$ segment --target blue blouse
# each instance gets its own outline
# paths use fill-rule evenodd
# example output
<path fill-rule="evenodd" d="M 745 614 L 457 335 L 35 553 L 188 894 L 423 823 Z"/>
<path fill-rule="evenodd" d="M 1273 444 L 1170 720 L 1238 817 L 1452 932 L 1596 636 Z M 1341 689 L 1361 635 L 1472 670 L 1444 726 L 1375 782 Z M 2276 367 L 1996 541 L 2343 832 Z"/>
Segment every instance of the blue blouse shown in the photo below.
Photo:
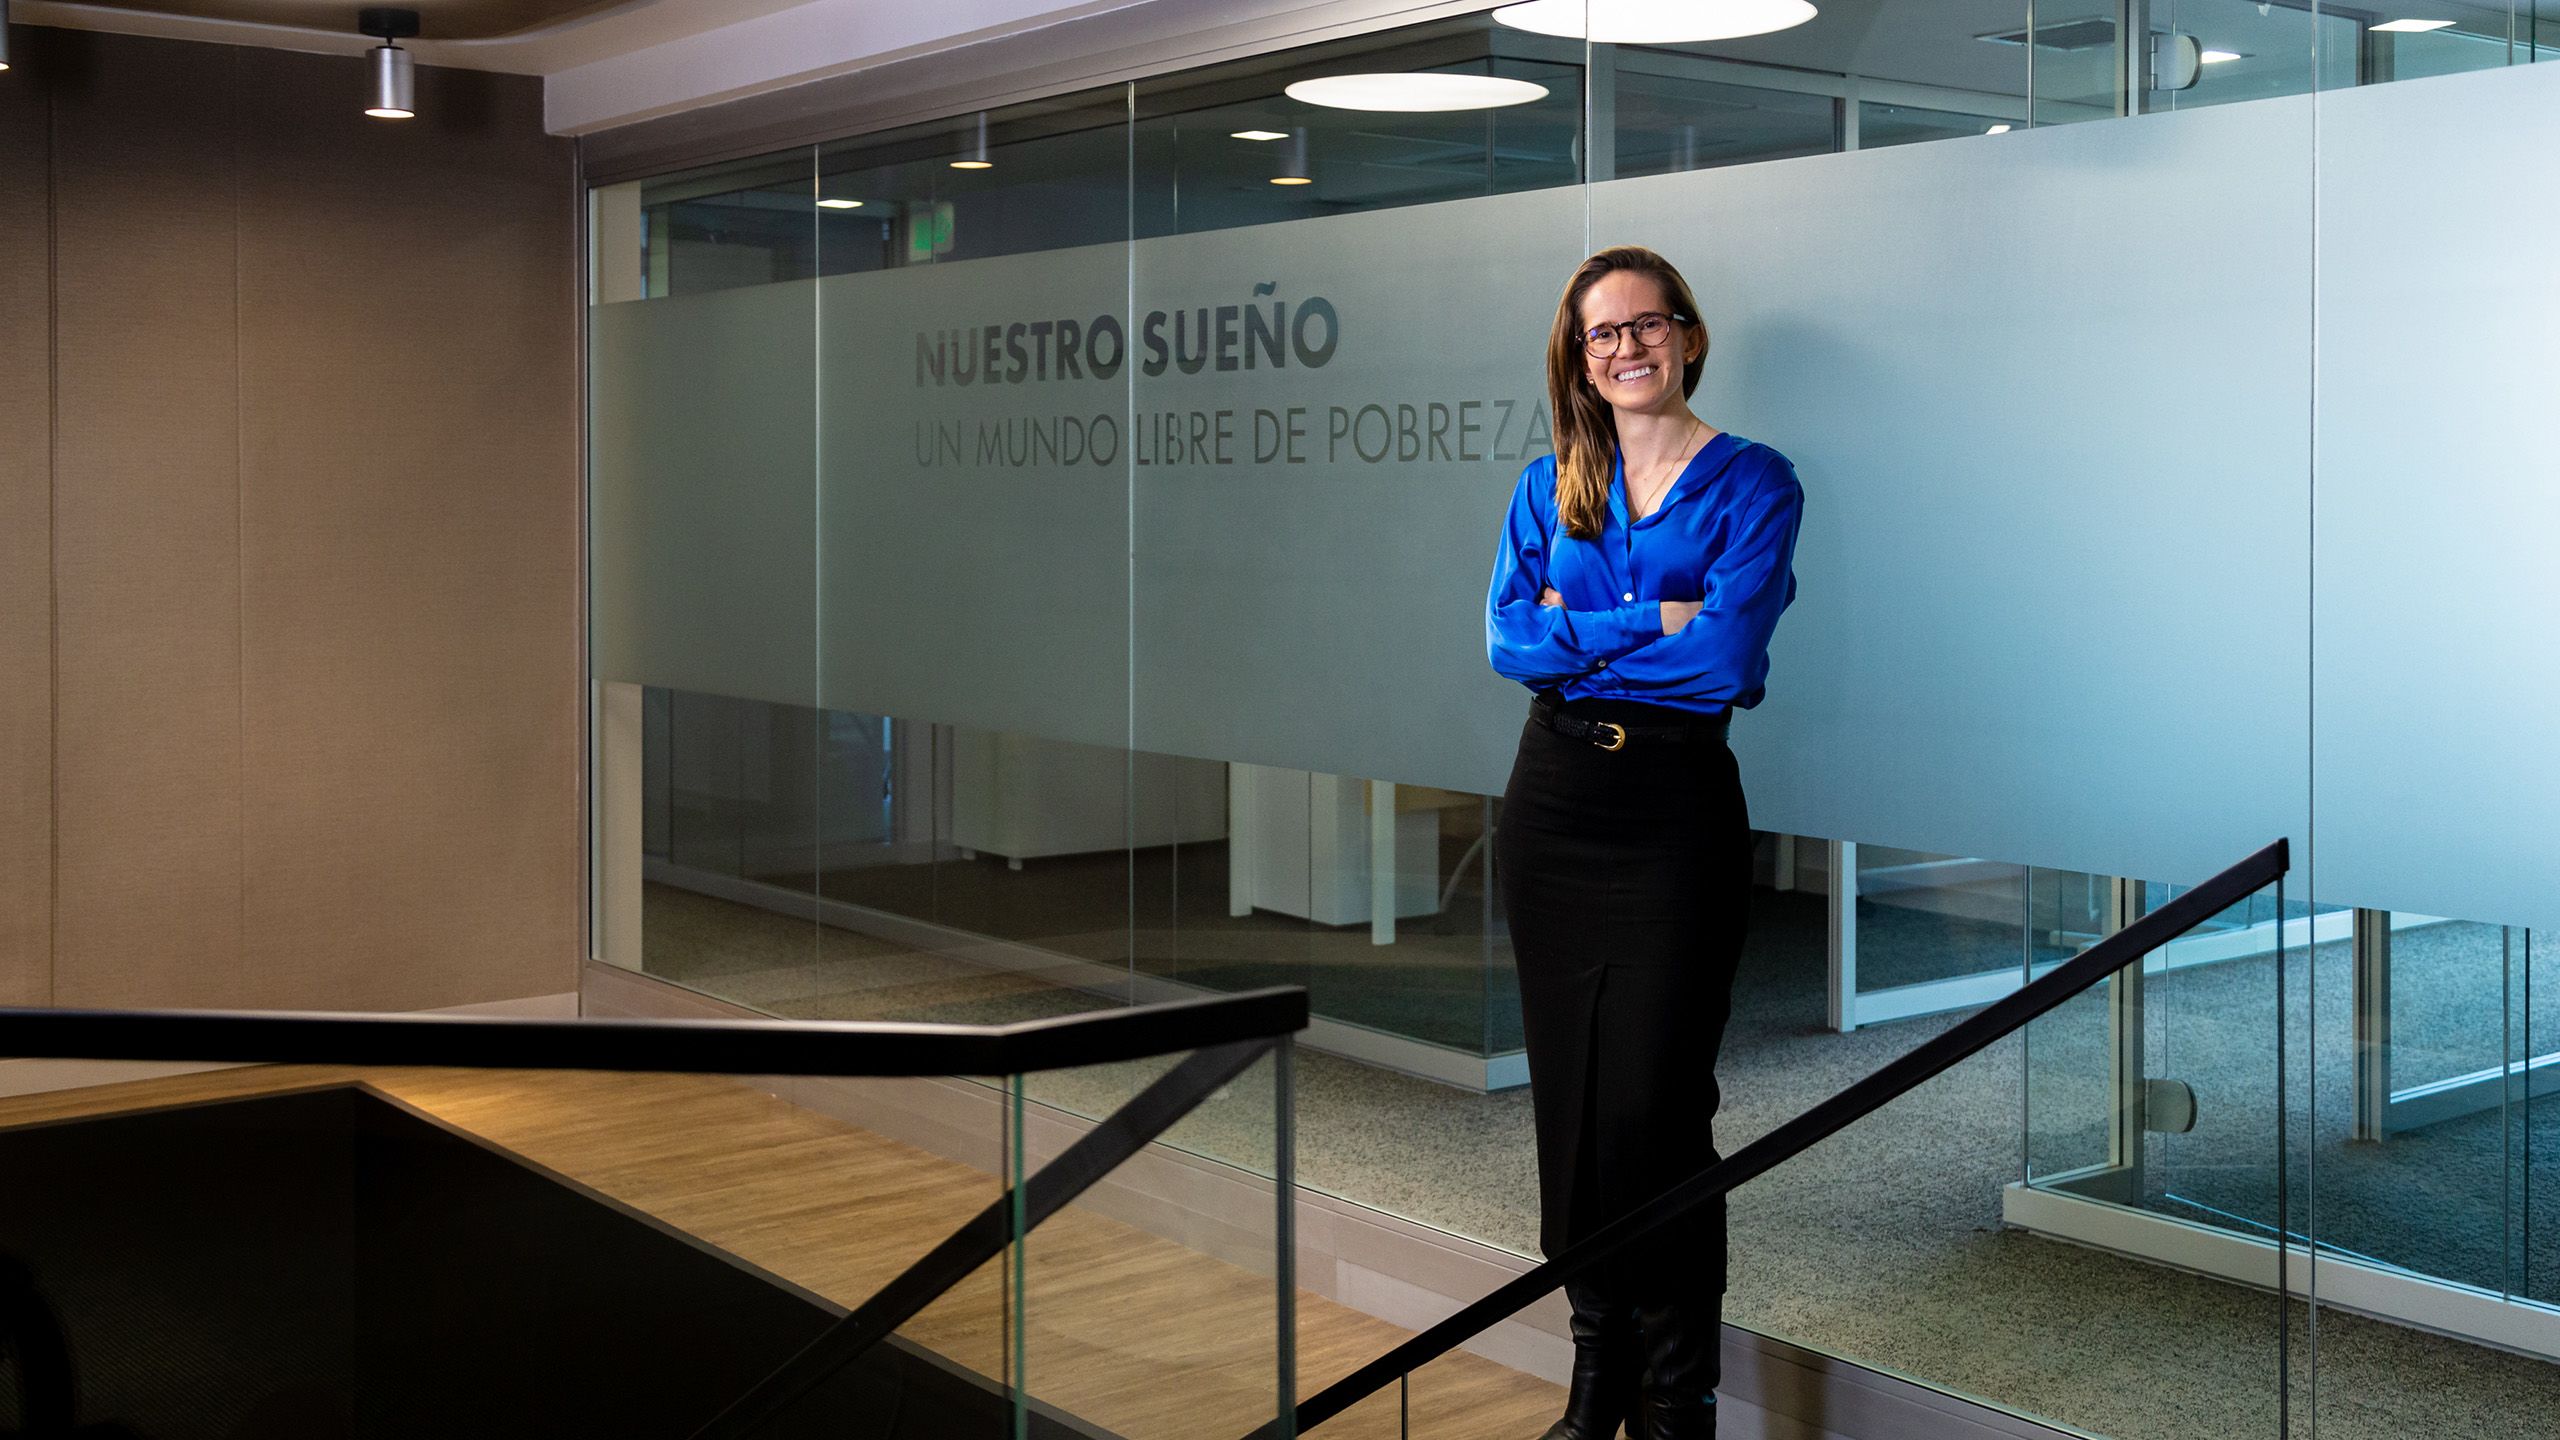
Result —
<path fill-rule="evenodd" d="M 1553 456 L 1536 459 L 1521 474 L 1504 526 L 1487 603 L 1487 650 L 1494 670 L 1535 690 L 1558 689 L 1564 698 L 1609 697 L 1714 713 L 1755 706 L 1763 697 L 1771 634 L 1796 590 L 1790 561 L 1801 521 L 1802 491 L 1788 459 L 1764 445 L 1721 432 L 1694 456 L 1652 514 L 1629 524 L 1622 456 L 1613 475 L 1604 529 L 1594 541 L 1561 534 Z M 1662 634 L 1660 601 L 1700 600 L 1703 610 L 1674 635 Z M 1541 589 L 1552 586 L 1564 600 L 1560 607 L 1539 605 Z"/>

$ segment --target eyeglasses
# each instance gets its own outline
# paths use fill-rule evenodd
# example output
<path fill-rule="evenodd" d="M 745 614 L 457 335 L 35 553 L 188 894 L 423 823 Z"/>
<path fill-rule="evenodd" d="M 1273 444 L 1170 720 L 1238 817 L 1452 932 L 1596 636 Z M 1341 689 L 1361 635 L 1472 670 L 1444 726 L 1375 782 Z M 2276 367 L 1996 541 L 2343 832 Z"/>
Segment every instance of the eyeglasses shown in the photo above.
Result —
<path fill-rule="evenodd" d="M 1691 323 L 1686 315 L 1645 312 L 1626 322 L 1594 326 L 1584 334 L 1583 340 L 1587 353 L 1594 358 L 1609 358 L 1619 353 L 1626 333 L 1631 332 L 1643 347 L 1659 347 L 1667 342 L 1672 322 Z"/>

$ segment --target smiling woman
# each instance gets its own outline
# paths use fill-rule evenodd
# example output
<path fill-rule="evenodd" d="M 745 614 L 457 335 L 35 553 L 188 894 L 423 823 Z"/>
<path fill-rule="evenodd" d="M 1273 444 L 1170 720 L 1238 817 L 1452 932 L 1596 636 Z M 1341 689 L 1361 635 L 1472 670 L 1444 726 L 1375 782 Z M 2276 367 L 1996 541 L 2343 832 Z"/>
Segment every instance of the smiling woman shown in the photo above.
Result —
<path fill-rule="evenodd" d="M 1652 250 L 1617 246 L 1583 262 L 1559 302 L 1547 350 L 1557 454 L 1526 467 L 1505 526 L 1487 609 L 1493 667 L 1536 692 L 1507 790 L 1496 863 L 1519 975 L 1537 1142 L 1542 1248 L 1552 1257 L 1716 1159 L 1710 1126 L 1720 1098 L 1713 1068 L 1746 931 L 1752 845 L 1738 770 L 1725 740 L 1732 710 L 1759 702 L 1772 629 L 1794 592 L 1791 564 L 1802 493 L 1778 452 L 1716 430 L 1689 409 L 1708 347 L 1695 299 L 1675 268 Z M 1649 1440 L 1712 1436 L 1726 1236 L 1720 1211 L 1673 1242 L 1651 1246 L 1568 1288 L 1575 1354 L 1568 1408 L 1545 1440 L 1609 1440 L 1623 1422 Z"/>

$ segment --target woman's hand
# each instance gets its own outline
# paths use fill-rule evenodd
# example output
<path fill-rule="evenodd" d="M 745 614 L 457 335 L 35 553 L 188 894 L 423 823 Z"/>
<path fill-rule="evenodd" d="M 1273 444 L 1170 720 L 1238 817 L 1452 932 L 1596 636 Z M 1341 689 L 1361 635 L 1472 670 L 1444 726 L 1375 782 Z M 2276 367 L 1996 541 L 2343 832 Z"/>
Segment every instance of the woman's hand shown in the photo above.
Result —
<path fill-rule="evenodd" d="M 1563 606 L 1563 600 L 1559 592 L 1551 586 L 1542 589 L 1538 602 L 1541 606 L 1550 607 L 1559 607 Z"/>
<path fill-rule="evenodd" d="M 1666 636 L 1678 633 L 1688 622 L 1699 614 L 1703 607 L 1701 601 L 1685 601 L 1663 600 L 1661 604 L 1661 623 L 1663 632 Z"/>

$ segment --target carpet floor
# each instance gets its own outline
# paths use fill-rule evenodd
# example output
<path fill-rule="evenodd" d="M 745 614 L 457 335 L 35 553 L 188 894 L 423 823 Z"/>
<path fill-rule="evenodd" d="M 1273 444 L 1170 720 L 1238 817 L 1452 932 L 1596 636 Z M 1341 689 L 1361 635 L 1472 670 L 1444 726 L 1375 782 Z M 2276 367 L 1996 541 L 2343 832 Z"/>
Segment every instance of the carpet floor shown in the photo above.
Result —
<path fill-rule="evenodd" d="M 2127 1440 L 2277 1435 L 2282 1346 L 2290 1345 L 2294 1424 L 2310 1413 L 2331 1440 L 2517 1436 L 2560 1414 L 2560 1366 L 2323 1308 L 2315 1318 L 2260 1291 L 2003 1228 L 2001 1187 L 2095 1163 L 2105 1147 L 2105 1008 L 2093 992 L 1743 1190 L 1733 1200 L 1731 1322 L 2052 1421 Z M 2154 976 L 2148 992 L 2148 1071 L 2194 1087 L 2199 1120 L 2189 1134 L 2146 1137 L 2144 1202 L 2163 1211 L 2267 1234 L 2276 1222 L 2275 1016 L 2294 1017 L 2285 1224 L 2333 1245 L 2432 1275 L 2560 1299 L 2560 1162 L 2560 1099 L 2465 1118 L 2373 1146 L 2345 1140 L 2349 1055 L 2345 946 L 2296 953 L 2282 998 L 2272 961 L 2238 961 Z M 1325 974 L 1315 1008 L 1393 1029 L 1436 1008 L 1452 1040 L 1489 1048 L 1517 1029 L 1517 1002 L 1476 898 L 1461 890 L 1436 925 L 1408 925 L 1387 965 L 1366 938 L 1261 914 L 1223 925 L 1223 857 L 1144 868 L 1114 855 L 1083 876 L 1067 862 L 954 862 L 819 880 L 830 895 L 1092 960 L 1212 983 L 1204 970 L 1301 983 Z M 1474 1094 L 1327 1056 L 1302 1052 L 1295 1101 L 1300 1184 L 1525 1254 L 1535 1254 L 1535 1189 L 1527 1091 Z M 784 1016 L 989 1022 L 1091 1009 L 1092 995 L 658 884 L 647 890 L 645 969 L 732 1001 Z M 1760 891 L 1719 1070 L 1727 1100 L 1715 1128 L 1730 1150 L 1954 1023 L 1938 1016 L 1838 1035 L 1822 1029 L 1824 922 L 1820 897 Z M 2481 980 L 2498 932 L 2444 925 L 2398 936 L 2395 1022 L 2411 1042 L 2403 1064 L 2438 1072 L 2523 1025 L 2520 1005 L 2481 1013 Z M 1862 923 L 1861 976 L 1878 984 L 1877 963 L 1940 966 L 1927 941 L 1960 943 L 1984 957 L 2021 955 L 2021 931 L 1882 907 Z M 1268 1076 L 1258 1071 L 1182 1123 L 1172 1142 L 1237 1165 L 1267 1169 L 1271 1148 Z M 1107 1112 L 1159 1067 L 1118 1066 L 1035 1077 L 1032 1098 L 1083 1115 Z M 1055 897 L 1064 889 L 1132 897 L 1115 926 Z"/>

